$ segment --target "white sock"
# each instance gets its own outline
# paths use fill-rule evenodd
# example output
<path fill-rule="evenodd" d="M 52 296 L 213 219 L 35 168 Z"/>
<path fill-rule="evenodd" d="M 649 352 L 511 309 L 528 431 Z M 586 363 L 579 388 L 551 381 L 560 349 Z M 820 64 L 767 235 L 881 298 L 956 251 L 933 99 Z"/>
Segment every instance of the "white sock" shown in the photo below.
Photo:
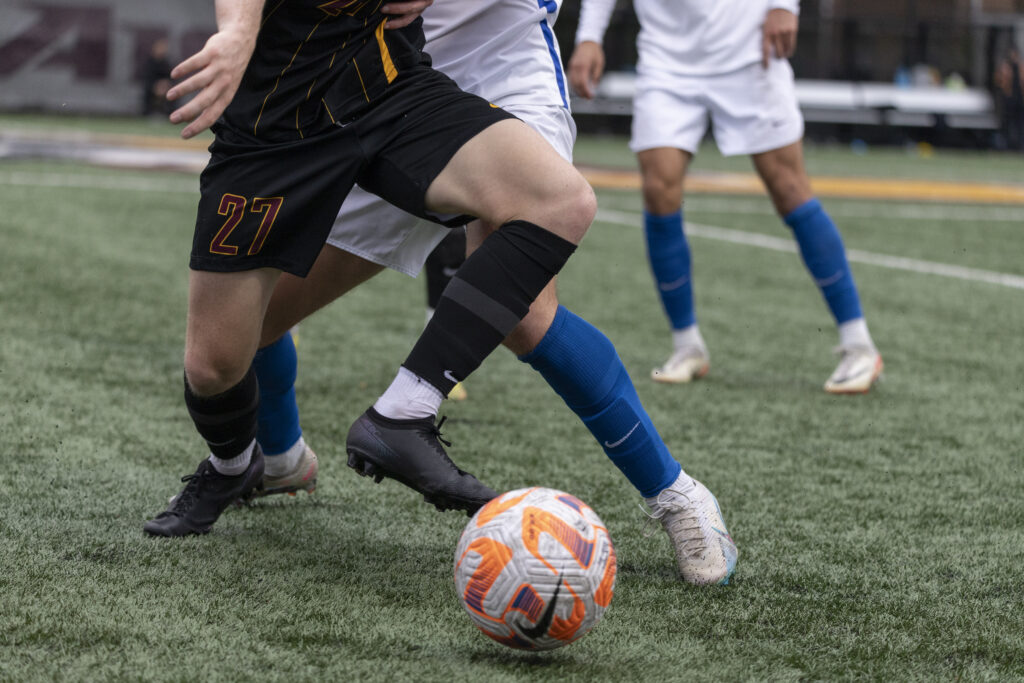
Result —
<path fill-rule="evenodd" d="M 838 329 L 840 346 L 845 347 L 853 347 L 857 346 L 875 349 L 875 346 L 869 332 L 866 321 L 863 317 L 855 319 L 839 324 Z"/>
<path fill-rule="evenodd" d="M 682 469 L 677 479 L 667 488 L 662 491 L 671 489 L 686 492 L 694 486 L 694 480 Z M 644 499 L 649 509 L 654 510 L 658 505 L 658 499 L 661 494 L 659 491 L 659 494 L 653 497 Z"/>
<path fill-rule="evenodd" d="M 699 330 L 699 326 L 696 323 L 688 327 L 678 330 L 672 330 L 673 347 L 677 349 L 695 346 L 706 350 L 706 344 Z"/>
<path fill-rule="evenodd" d="M 298 440 L 283 453 L 270 455 L 265 453 L 264 469 L 265 475 L 277 477 L 292 472 L 295 468 L 306 446 L 304 439 L 300 436 Z"/>
<path fill-rule="evenodd" d="M 226 459 L 219 458 L 211 453 L 209 459 L 216 471 L 221 474 L 227 476 L 237 476 L 244 472 L 249 466 L 256 441 L 254 440 L 238 455 L 232 458 Z"/>
<path fill-rule="evenodd" d="M 439 390 L 404 367 L 400 367 L 397 375 L 389 387 L 373 406 L 375 410 L 383 416 L 395 419 L 413 419 L 436 416 L 444 397 Z"/>

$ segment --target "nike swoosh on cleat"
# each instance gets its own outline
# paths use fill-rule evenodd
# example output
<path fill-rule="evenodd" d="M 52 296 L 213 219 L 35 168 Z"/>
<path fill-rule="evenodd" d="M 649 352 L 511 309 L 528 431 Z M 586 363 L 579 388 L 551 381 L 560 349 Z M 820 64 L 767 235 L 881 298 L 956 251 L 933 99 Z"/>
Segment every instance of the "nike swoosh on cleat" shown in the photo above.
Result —
<path fill-rule="evenodd" d="M 529 628 L 521 628 L 522 634 L 531 639 L 535 639 L 545 635 L 550 627 L 554 617 L 554 612 L 556 605 L 558 596 L 562 582 L 561 576 L 559 575 L 558 582 L 551 598 L 544 612 L 534 626 Z"/>
<path fill-rule="evenodd" d="M 609 448 L 614 448 L 620 445 L 625 442 L 640 425 L 640 421 L 638 421 L 629 431 L 625 436 L 618 440 L 613 443 L 605 440 L 604 445 Z"/>
<path fill-rule="evenodd" d="M 444 377 L 450 381 L 454 383 L 459 383 L 459 380 L 455 377 L 451 371 L 446 369 L 443 373 Z"/>
<path fill-rule="evenodd" d="M 733 541 L 730 535 L 726 532 L 712 526 L 711 528 L 716 532 L 727 539 L 732 543 Z"/>

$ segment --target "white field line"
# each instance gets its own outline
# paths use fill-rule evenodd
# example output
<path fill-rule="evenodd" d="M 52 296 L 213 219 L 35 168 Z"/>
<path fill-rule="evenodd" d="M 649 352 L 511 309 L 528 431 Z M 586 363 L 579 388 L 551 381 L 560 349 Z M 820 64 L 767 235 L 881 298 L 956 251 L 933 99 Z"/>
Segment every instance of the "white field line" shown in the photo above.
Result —
<path fill-rule="evenodd" d="M 1024 277 L 1016 275 L 901 257 L 852 249 L 847 249 L 847 256 L 850 261 L 898 270 L 935 275 L 969 281 L 999 285 L 1024 290 Z M 687 234 L 714 240 L 796 254 L 797 248 L 793 240 L 743 231 L 687 222 Z M 642 223 L 642 214 L 600 209 L 596 220 L 638 228 Z"/>
<path fill-rule="evenodd" d="M 198 178 L 177 181 L 166 179 L 159 179 L 125 175 L 72 174 L 26 172 L 0 173 L 0 185 L 17 186 L 95 189 L 119 191 L 139 191 L 180 193 L 199 194 Z"/>
<path fill-rule="evenodd" d="M 938 221 L 991 221 L 1024 223 L 1024 208 L 999 206 L 954 206 L 912 203 L 881 202 L 869 203 L 863 200 L 856 200 L 856 205 L 847 199 L 829 199 L 826 203 L 830 215 L 840 218 L 871 218 Z M 687 210 L 695 212 L 708 212 L 756 215 L 774 215 L 774 209 L 768 201 L 742 201 L 735 198 L 727 200 L 712 198 L 691 198 L 686 201 Z"/>

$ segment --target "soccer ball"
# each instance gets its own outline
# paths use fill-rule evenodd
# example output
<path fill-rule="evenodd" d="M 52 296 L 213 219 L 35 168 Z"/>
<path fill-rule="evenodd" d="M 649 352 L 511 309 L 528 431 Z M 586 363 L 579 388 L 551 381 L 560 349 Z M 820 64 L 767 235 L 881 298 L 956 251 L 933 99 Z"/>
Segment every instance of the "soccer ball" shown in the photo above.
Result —
<path fill-rule="evenodd" d="M 561 647 L 582 637 L 600 620 L 612 598 L 616 572 L 616 557 L 609 534 L 596 512 L 573 495 L 547 488 L 529 488 L 507 492 L 482 507 L 467 524 L 456 549 L 454 570 L 457 593 L 470 618 L 483 633 L 502 644 L 518 649 L 545 650 Z"/>

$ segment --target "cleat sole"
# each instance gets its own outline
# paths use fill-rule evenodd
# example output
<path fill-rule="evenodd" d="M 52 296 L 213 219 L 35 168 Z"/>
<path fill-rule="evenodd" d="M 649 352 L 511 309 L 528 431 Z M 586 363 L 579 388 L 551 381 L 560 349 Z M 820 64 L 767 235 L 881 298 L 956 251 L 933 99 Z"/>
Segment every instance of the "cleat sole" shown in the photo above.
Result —
<path fill-rule="evenodd" d="M 416 486 L 402 477 L 391 472 L 381 465 L 372 461 L 371 457 L 366 453 L 349 447 L 347 451 L 348 455 L 348 466 L 361 476 L 373 476 L 375 484 L 379 484 L 387 477 L 415 490 L 418 490 Z M 472 516 L 480 506 L 479 502 L 459 498 L 452 496 L 423 494 L 424 502 L 434 505 L 439 511 L 456 510 L 466 511 L 467 516 Z"/>

